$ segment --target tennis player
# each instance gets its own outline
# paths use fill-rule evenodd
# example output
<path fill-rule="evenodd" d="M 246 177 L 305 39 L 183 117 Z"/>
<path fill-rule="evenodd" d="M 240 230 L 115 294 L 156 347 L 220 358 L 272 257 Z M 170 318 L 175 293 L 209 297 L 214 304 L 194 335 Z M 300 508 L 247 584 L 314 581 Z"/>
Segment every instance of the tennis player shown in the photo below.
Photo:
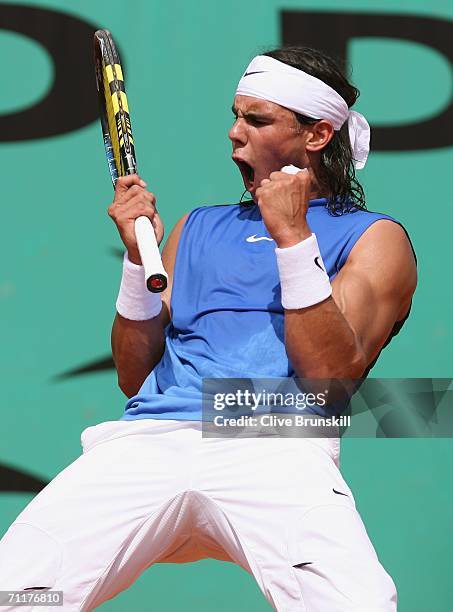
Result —
<path fill-rule="evenodd" d="M 159 243 L 163 238 L 163 225 L 155 209 L 156 199 L 138 175 L 118 180 L 114 203 L 108 208 L 127 249 L 112 335 L 113 352 L 120 387 L 129 398 L 122 418 L 87 428 L 82 434 L 83 454 L 38 494 L 7 531 L 0 545 L 0 589 L 63 590 L 65 610 L 90 610 L 130 586 L 144 570 L 156 562 L 189 562 L 208 557 L 235 562 L 253 575 L 272 608 L 285 612 L 394 612 L 397 608 L 396 587 L 377 557 L 355 505 L 353 494 L 339 471 L 339 438 L 202 437 L 201 388 L 202 378 L 250 377 L 365 378 L 381 352 L 407 319 L 416 282 L 416 264 L 410 242 L 402 224 L 386 214 L 365 211 L 363 190 L 354 173 L 365 165 L 369 147 L 369 126 L 364 117 L 351 109 L 359 94 L 332 60 L 311 48 L 287 48 L 254 57 L 240 80 L 233 103 L 234 122 L 229 133 L 233 157 L 252 200 L 241 204 L 202 207 L 181 218 L 169 236 L 162 255 L 171 282 L 162 297 L 144 290 L 144 275 L 134 235 L 134 219 L 145 213 L 153 222 Z M 149 608 L 160 609 L 160 603 L 152 600 Z"/>

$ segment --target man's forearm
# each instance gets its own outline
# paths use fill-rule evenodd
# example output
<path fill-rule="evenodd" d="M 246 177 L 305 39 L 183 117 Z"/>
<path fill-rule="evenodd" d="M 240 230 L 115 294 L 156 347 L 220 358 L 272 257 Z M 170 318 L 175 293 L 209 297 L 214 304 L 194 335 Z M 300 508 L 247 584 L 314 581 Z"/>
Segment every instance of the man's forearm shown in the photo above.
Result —
<path fill-rule="evenodd" d="M 285 344 L 287 353 L 295 371 L 299 377 L 312 378 L 357 378 L 361 377 L 366 367 L 365 356 L 359 342 L 350 326 L 332 297 L 307 308 L 285 311 Z"/>
<path fill-rule="evenodd" d="M 134 321 L 126 319 L 117 313 L 113 324 L 111 340 L 113 357 L 117 371 L 119 388 L 129 397 L 136 394 L 146 377 L 162 358 L 165 345 L 165 337 L 163 324 L 160 316 L 144 321 Z"/>

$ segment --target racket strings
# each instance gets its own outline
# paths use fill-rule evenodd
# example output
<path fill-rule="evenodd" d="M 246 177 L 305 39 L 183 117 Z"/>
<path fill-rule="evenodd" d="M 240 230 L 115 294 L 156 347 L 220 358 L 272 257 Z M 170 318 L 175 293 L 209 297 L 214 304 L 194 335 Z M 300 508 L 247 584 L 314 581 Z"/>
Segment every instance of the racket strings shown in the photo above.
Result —
<path fill-rule="evenodd" d="M 109 80 L 109 75 L 108 66 L 104 66 L 103 79 L 105 102 L 107 119 L 113 153 L 118 173 L 121 177 L 124 173 L 122 162 L 120 148 L 120 144 L 118 132 L 116 124 L 116 116 L 113 95 L 111 91 L 111 84 Z"/>
<path fill-rule="evenodd" d="M 121 65 L 116 63 L 106 65 L 104 83 L 106 89 L 105 94 L 109 101 L 108 109 L 109 113 L 109 127 L 111 134 L 115 134 L 114 143 L 115 159 L 118 160 L 118 170 L 120 175 L 130 174 L 136 172 L 136 167 L 128 103 L 125 91 Z M 108 92 L 107 87 L 106 79 L 108 83 Z"/>
<path fill-rule="evenodd" d="M 116 97 L 113 98 L 117 106 L 118 110 L 116 119 L 120 146 L 125 151 L 122 157 L 123 163 L 126 158 L 126 173 L 132 173 L 136 172 L 136 167 L 134 145 L 131 126 L 127 96 L 125 92 L 124 79 L 120 63 L 114 63 L 111 68 L 112 70 L 112 80 L 111 85 L 112 91 L 114 90 Z"/>

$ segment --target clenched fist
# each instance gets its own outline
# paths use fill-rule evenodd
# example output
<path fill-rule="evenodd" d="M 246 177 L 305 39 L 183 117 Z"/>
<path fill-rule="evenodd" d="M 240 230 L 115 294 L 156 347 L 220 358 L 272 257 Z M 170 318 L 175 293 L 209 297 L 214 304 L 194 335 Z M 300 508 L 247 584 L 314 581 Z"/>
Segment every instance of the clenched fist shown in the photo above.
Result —
<path fill-rule="evenodd" d="M 127 176 L 118 178 L 116 184 L 114 202 L 108 206 L 108 213 L 115 223 L 117 227 L 122 240 L 128 252 L 128 256 L 129 260 L 136 264 L 141 265 L 141 260 L 135 236 L 135 228 L 134 230 L 135 219 L 141 216 L 146 216 L 151 220 L 155 233 L 158 246 L 162 240 L 164 235 L 164 227 L 155 205 L 156 201 L 154 194 L 146 190 L 146 184 L 137 174 Z"/>
<path fill-rule="evenodd" d="M 263 179 L 256 193 L 257 202 L 264 222 L 270 234 L 280 248 L 290 247 L 309 237 L 312 233 L 306 220 L 310 191 L 310 178 L 307 170 L 303 170 L 294 175 L 279 171 L 271 173 L 268 179 Z"/>

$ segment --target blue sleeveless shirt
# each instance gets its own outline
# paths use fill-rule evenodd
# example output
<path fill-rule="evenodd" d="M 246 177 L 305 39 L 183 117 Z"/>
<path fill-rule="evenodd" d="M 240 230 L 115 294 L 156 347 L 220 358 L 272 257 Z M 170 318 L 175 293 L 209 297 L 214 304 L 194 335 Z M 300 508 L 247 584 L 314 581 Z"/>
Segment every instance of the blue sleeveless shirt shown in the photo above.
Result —
<path fill-rule="evenodd" d="M 201 420 L 201 391 L 203 378 L 267 378 L 296 376 L 287 356 L 284 343 L 284 316 L 275 251 L 276 244 L 270 237 L 257 205 L 244 205 L 224 205 L 201 207 L 192 211 L 186 221 L 180 238 L 175 265 L 171 300 L 172 320 L 165 330 L 166 343 L 163 357 L 147 377 L 138 393 L 127 402 L 122 420 L 149 418 L 164 419 Z M 308 225 L 316 235 L 327 273 L 332 281 L 345 263 L 353 246 L 368 227 L 380 218 L 397 221 L 388 215 L 356 209 L 338 216 L 328 212 L 326 197 L 310 201 L 307 216 Z M 399 331 L 401 323 L 388 340 Z"/>

